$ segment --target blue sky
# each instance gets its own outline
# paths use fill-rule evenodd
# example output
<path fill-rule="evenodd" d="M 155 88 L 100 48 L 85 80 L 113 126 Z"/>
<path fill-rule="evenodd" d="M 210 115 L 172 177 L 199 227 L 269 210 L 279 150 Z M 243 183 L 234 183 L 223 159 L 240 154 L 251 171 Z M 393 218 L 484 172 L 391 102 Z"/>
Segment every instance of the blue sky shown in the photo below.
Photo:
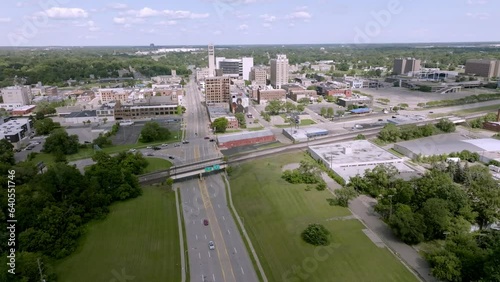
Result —
<path fill-rule="evenodd" d="M 208 43 L 221 44 L 283 44 L 326 43 L 387 43 L 500 41 L 500 34 L 497 20 L 500 16 L 500 1 L 496 0 L 312 0 L 308 1 L 292 0 L 145 0 L 138 1 L 123 0 L 115 2 L 92 0 L 83 1 L 67 0 L 26 0 L 22 1 L 8 0 L 0 3 L 0 46 L 34 46 L 57 45 L 65 46 L 128 45 L 204 45 Z"/>

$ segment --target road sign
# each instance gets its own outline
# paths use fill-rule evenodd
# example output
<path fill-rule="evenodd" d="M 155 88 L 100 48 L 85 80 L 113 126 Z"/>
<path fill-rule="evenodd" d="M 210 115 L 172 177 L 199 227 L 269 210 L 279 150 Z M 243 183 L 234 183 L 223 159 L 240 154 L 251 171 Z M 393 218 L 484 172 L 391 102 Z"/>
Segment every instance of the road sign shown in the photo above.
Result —
<path fill-rule="evenodd" d="M 220 169 L 220 165 L 214 165 L 213 168 L 215 170 L 219 170 Z"/>
<path fill-rule="evenodd" d="M 205 167 L 205 172 L 211 172 L 213 169 L 213 167 Z"/>

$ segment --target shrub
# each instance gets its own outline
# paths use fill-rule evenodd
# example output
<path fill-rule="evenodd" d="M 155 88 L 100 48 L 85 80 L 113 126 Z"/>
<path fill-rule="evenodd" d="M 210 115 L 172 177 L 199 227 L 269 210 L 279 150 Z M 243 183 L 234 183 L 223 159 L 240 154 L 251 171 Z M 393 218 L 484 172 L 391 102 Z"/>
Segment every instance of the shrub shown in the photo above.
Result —
<path fill-rule="evenodd" d="M 327 187 L 326 183 L 323 181 L 319 182 L 316 186 L 316 188 L 318 191 L 322 191 L 326 189 Z"/>
<path fill-rule="evenodd" d="M 302 232 L 301 236 L 304 241 L 315 246 L 326 246 L 330 244 L 330 233 L 323 225 L 319 224 L 311 224 Z"/>

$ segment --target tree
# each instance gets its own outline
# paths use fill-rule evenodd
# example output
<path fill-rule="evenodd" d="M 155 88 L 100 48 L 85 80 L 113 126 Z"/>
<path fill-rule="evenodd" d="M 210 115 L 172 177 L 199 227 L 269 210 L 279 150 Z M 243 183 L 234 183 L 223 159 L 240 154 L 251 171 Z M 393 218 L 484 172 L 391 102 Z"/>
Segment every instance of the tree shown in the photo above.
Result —
<path fill-rule="evenodd" d="M 104 119 L 103 117 L 103 124 L 106 124 L 108 120 L 109 119 L 105 117 Z"/>
<path fill-rule="evenodd" d="M 340 63 L 337 67 L 336 65 L 336 69 L 338 69 L 340 71 L 348 71 L 349 69 L 349 64 L 345 62 Z"/>
<path fill-rule="evenodd" d="M 400 130 L 395 124 L 389 123 L 384 126 L 384 128 L 379 132 L 378 137 L 379 139 L 386 142 L 397 142 L 397 141 L 401 134 Z"/>
<path fill-rule="evenodd" d="M 284 105 L 281 101 L 277 100 L 271 100 L 273 101 L 269 101 L 269 102 L 265 108 L 265 111 L 269 113 L 271 115 L 278 115 L 282 110 L 284 106 Z"/>
<path fill-rule="evenodd" d="M 154 121 L 151 121 L 146 123 L 141 131 L 141 141 L 145 143 L 149 142 L 160 141 L 164 141 L 170 138 L 171 134 L 169 130 L 166 128 L 161 127 L 159 123 Z"/>
<path fill-rule="evenodd" d="M 306 242 L 315 246 L 326 246 L 330 244 L 330 233 L 323 225 L 319 224 L 310 224 L 301 234 L 302 239 Z"/>
<path fill-rule="evenodd" d="M 101 133 L 100 133 L 98 137 L 97 138 L 93 140 L 93 144 L 98 146 L 102 148 L 106 146 L 112 145 L 112 141 L 107 137 Z"/>
<path fill-rule="evenodd" d="M 73 154 L 78 152 L 78 135 L 69 135 L 64 129 L 60 128 L 55 130 L 47 137 L 43 147 L 43 150 L 48 153 L 55 153 L 59 152 L 65 155 Z"/>
<path fill-rule="evenodd" d="M 408 244 L 417 244 L 423 241 L 424 238 L 423 231 L 425 227 L 422 216 L 413 212 L 410 206 L 402 204 L 396 204 L 395 211 L 391 218 L 389 220 L 389 224 L 396 235 L 404 242 Z"/>
<path fill-rule="evenodd" d="M 224 133 L 226 130 L 228 125 L 228 121 L 225 117 L 221 117 L 216 119 L 215 119 L 212 124 L 212 128 L 213 126 L 215 128 L 215 132 L 220 133 Z"/>
<path fill-rule="evenodd" d="M 322 107 L 320 111 L 320 115 L 324 117 L 326 117 L 327 112 L 327 108 L 323 107 Z"/>
<path fill-rule="evenodd" d="M 236 113 L 235 116 L 238 121 L 239 127 L 242 128 L 246 128 L 246 121 L 244 113 Z"/>
<path fill-rule="evenodd" d="M 38 135 L 45 135 L 50 134 L 50 132 L 56 128 L 60 128 L 60 123 L 55 122 L 50 118 L 46 118 L 42 119 L 38 119 L 34 122 L 34 126 L 35 130 Z"/>
<path fill-rule="evenodd" d="M 447 250 L 441 250 L 425 256 L 432 268 L 432 274 L 438 279 L 442 281 L 457 282 L 461 282 L 461 262 L 454 253 Z"/>
<path fill-rule="evenodd" d="M 304 111 L 306 107 L 304 104 L 298 104 L 296 107 L 297 111 L 300 112 L 304 112 Z"/>
<path fill-rule="evenodd" d="M 364 140 L 367 138 L 362 134 L 358 134 L 355 139 L 356 140 Z"/>
<path fill-rule="evenodd" d="M 425 237 L 427 240 L 440 239 L 444 238 L 444 232 L 447 231 L 450 224 L 451 214 L 447 207 L 449 203 L 445 200 L 436 198 L 431 198 L 426 201 L 423 205 L 419 212 L 423 217 L 426 228 L 425 233 Z"/>
<path fill-rule="evenodd" d="M 297 109 L 296 108 L 296 107 L 294 103 L 288 101 L 284 103 L 283 107 L 287 113 L 291 112 Z"/>
<path fill-rule="evenodd" d="M 334 190 L 334 194 L 336 197 L 336 204 L 343 207 L 348 207 L 349 201 L 356 197 L 357 193 L 351 186 L 347 186 L 340 189 L 338 189 Z"/>
<path fill-rule="evenodd" d="M 41 120 L 45 118 L 45 114 L 42 112 L 36 112 L 35 117 L 36 120 Z"/>
<path fill-rule="evenodd" d="M 331 107 L 330 106 L 327 110 L 327 114 L 326 114 L 328 118 L 333 118 L 334 114 L 334 109 Z"/>
<path fill-rule="evenodd" d="M 455 130 L 456 128 L 454 123 L 447 119 L 441 119 L 436 125 L 437 128 L 444 132 L 448 132 L 447 133 L 451 132 L 455 132 Z"/>

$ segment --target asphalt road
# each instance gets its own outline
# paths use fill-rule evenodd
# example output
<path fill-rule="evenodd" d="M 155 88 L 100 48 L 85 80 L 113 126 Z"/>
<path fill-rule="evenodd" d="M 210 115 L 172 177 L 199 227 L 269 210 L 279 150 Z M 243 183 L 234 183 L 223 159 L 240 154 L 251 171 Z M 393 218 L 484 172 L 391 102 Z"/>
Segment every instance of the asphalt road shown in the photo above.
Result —
<path fill-rule="evenodd" d="M 228 207 L 223 183 L 220 175 L 213 175 L 198 179 L 193 179 L 174 184 L 175 186 L 180 188 L 186 230 L 189 258 L 191 281 L 237 281 L 248 282 L 258 281 L 257 277 L 249 256 Z M 186 86 L 186 112 L 184 116 L 185 135 L 184 139 L 190 143 L 184 145 L 186 159 L 198 161 L 222 155 L 216 146 L 216 142 L 209 142 L 205 137 L 214 138 L 209 126 L 209 119 L 196 84 L 193 78 Z M 209 250 L 208 241 L 213 241 L 215 245 L 215 250 Z M 204 218 L 209 221 L 208 227 L 203 224 Z"/>

